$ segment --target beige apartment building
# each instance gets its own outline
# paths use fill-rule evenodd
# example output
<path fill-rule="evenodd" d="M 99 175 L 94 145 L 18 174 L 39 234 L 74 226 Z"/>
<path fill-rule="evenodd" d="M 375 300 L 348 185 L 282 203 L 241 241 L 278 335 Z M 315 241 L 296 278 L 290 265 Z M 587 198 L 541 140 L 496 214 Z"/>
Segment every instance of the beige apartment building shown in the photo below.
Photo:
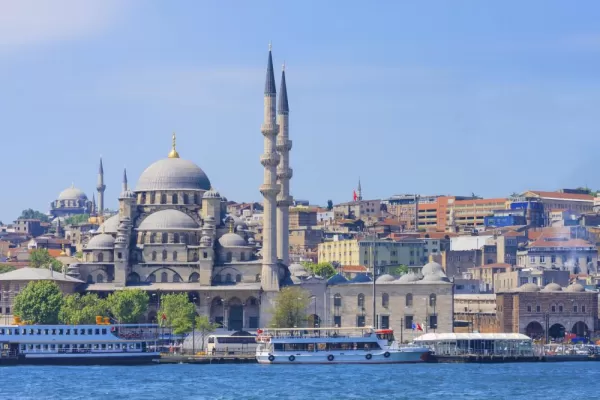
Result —
<path fill-rule="evenodd" d="M 347 265 L 359 265 L 372 266 L 373 262 L 377 266 L 396 266 L 401 264 L 408 265 L 422 265 L 426 260 L 424 254 L 425 244 L 422 239 L 405 239 L 398 241 L 385 240 L 359 239 L 352 239 L 350 240 L 341 240 L 322 243 L 318 245 L 318 256 L 319 262 L 339 262 L 342 266 Z"/>

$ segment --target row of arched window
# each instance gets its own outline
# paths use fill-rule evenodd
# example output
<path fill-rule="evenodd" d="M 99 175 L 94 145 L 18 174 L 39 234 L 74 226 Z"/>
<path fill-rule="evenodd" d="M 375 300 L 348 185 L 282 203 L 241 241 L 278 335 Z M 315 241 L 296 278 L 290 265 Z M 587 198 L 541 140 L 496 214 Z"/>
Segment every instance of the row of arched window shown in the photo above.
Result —
<path fill-rule="evenodd" d="M 149 237 L 149 243 L 153 244 L 156 243 L 161 243 L 165 244 L 169 243 L 168 233 L 164 233 L 160 234 L 158 233 L 148 233 Z M 181 234 L 177 233 L 173 233 L 173 243 L 178 244 L 188 244 L 188 235 L 184 233 Z"/>
<path fill-rule="evenodd" d="M 168 273 L 166 272 L 162 272 L 160 276 L 160 282 L 169 282 L 168 277 Z M 148 276 L 147 282 L 153 283 L 157 282 L 157 280 L 156 275 L 153 273 Z M 175 273 L 172 278 L 172 282 L 182 282 L 182 278 L 179 274 Z"/>
<path fill-rule="evenodd" d="M 214 284 L 225 283 L 234 283 L 233 276 L 231 273 L 228 273 L 223 276 L 219 274 L 215 275 L 213 279 Z M 235 277 L 235 282 L 238 283 L 242 281 L 242 275 L 240 274 L 236 274 Z"/>
<path fill-rule="evenodd" d="M 168 252 L 165 250 L 163 250 L 162 253 L 162 260 L 165 261 L 167 260 L 168 256 Z M 153 251 L 151 255 L 152 262 L 153 261 L 157 261 L 157 257 L 158 255 L 156 251 Z M 172 259 L 173 261 L 177 261 L 178 254 L 177 251 L 173 251 L 172 254 Z"/>
<path fill-rule="evenodd" d="M 381 298 L 381 303 L 382 307 L 387 308 L 389 305 L 389 293 L 382 293 Z M 365 307 L 365 295 L 361 293 L 357 297 L 357 305 L 360 309 Z M 341 294 L 337 293 L 334 296 L 334 307 L 342 307 L 342 298 Z M 405 297 L 405 304 L 407 308 L 413 306 L 413 295 L 409 292 Z M 436 307 L 437 298 L 436 294 L 430 294 L 428 299 L 428 303 L 430 307 Z"/>
<path fill-rule="evenodd" d="M 177 193 L 169 195 L 163 193 L 158 195 L 155 193 L 150 193 L 148 197 L 145 193 L 140 193 L 140 204 L 167 204 L 167 200 L 170 198 L 171 204 L 180 204 L 180 203 L 185 205 L 190 204 L 200 204 L 200 198 L 199 194 L 190 195 L 184 192 L 180 197 Z M 193 200 L 193 203 L 190 203 L 190 200 Z"/>
<path fill-rule="evenodd" d="M 557 312 L 562 313 L 564 310 L 563 304 L 552 304 L 549 308 L 548 312 Z M 572 304 L 573 310 L 571 311 L 578 314 L 579 310 L 583 313 L 586 313 L 586 309 L 585 305 L 581 305 L 581 307 L 580 307 L 576 304 Z M 535 312 L 539 313 L 542 312 L 542 308 L 540 305 L 536 305 L 535 308 Z M 533 308 L 532 305 L 527 305 L 527 312 L 532 312 Z M 500 308 L 499 311 L 502 311 L 502 308 Z"/>

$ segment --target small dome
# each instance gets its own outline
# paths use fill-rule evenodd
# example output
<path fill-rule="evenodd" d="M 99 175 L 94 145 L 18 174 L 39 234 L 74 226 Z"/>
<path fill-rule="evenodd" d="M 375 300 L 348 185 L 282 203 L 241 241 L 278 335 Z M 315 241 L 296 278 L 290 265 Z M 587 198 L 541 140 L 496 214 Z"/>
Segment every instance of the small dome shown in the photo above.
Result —
<path fill-rule="evenodd" d="M 562 291 L 562 287 L 556 283 L 552 282 L 544 287 L 541 291 L 544 292 L 551 292 Z"/>
<path fill-rule="evenodd" d="M 116 214 L 107 219 L 101 224 L 99 229 L 97 231 L 102 232 L 110 234 L 116 234 L 119 224 L 119 218 L 118 214 Z"/>
<path fill-rule="evenodd" d="M 363 283 L 372 282 L 372 279 L 365 273 L 358 273 L 360 274 L 356 274 L 356 276 L 350 280 L 350 283 Z"/>
<path fill-rule="evenodd" d="M 340 274 L 337 274 L 328 279 L 327 284 L 330 285 L 334 285 L 348 283 L 348 281 L 344 276 Z"/>
<path fill-rule="evenodd" d="M 256 242 L 254 238 L 252 237 L 250 237 L 247 241 L 249 245 L 254 245 Z"/>
<path fill-rule="evenodd" d="M 208 191 L 204 193 L 203 198 L 221 198 L 220 193 L 211 187 Z"/>
<path fill-rule="evenodd" d="M 194 230 L 199 228 L 198 223 L 193 218 L 181 211 L 170 209 L 166 209 L 151 214 L 142 221 L 138 229 L 143 231 L 148 230 Z"/>
<path fill-rule="evenodd" d="M 395 278 L 391 275 L 387 274 L 383 274 L 376 279 L 376 283 L 380 283 L 391 282 L 395 280 Z"/>
<path fill-rule="evenodd" d="M 227 233 L 220 237 L 218 241 L 221 246 L 226 248 L 231 247 L 237 247 L 246 246 L 247 244 L 245 240 L 239 235 L 235 233 Z"/>
<path fill-rule="evenodd" d="M 88 199 L 86 194 L 81 190 L 72 186 L 72 187 L 66 189 L 61 192 L 58 197 L 58 200 L 82 200 L 86 201 Z"/>
<path fill-rule="evenodd" d="M 422 267 L 422 273 L 424 276 L 431 275 L 441 273 L 443 274 L 444 272 L 442 267 L 439 263 L 432 261 L 431 261 Z"/>
<path fill-rule="evenodd" d="M 446 282 L 450 282 L 450 280 L 446 275 L 442 274 L 428 274 L 430 275 L 425 275 L 422 280 L 418 281 L 418 283 L 432 283 L 439 282 L 437 283 Z"/>
<path fill-rule="evenodd" d="M 403 275 L 397 280 L 397 282 L 404 283 L 409 283 L 419 281 L 421 278 L 416 274 L 412 273 L 408 273 Z"/>
<path fill-rule="evenodd" d="M 585 292 L 585 287 L 582 285 L 578 283 L 574 283 L 570 285 L 564 290 L 567 292 Z"/>
<path fill-rule="evenodd" d="M 133 191 L 129 190 L 124 190 L 126 191 L 122 191 L 119 197 L 121 199 L 128 199 L 135 198 L 135 195 Z"/>
<path fill-rule="evenodd" d="M 123 236 L 120 235 L 116 238 L 115 243 L 116 244 L 125 244 L 126 242 L 126 238 Z"/>
<path fill-rule="evenodd" d="M 137 184 L 136 191 L 190 190 L 201 190 L 206 191 L 211 188 L 210 182 L 203 170 L 191 161 L 178 158 L 167 158 L 155 162 L 142 172 Z"/>
<path fill-rule="evenodd" d="M 532 283 L 526 283 L 517 288 L 517 291 L 522 292 L 539 292 L 540 290 L 540 288 L 536 285 Z"/>
<path fill-rule="evenodd" d="M 102 233 L 92 237 L 89 241 L 86 248 L 87 250 L 113 249 L 114 247 L 115 240 L 111 234 Z"/>

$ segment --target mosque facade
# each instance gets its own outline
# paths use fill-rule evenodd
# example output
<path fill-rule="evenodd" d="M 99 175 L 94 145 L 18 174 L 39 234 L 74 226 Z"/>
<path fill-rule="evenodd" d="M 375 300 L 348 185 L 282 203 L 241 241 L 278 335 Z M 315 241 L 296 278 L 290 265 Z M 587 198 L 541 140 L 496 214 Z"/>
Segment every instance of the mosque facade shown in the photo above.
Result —
<path fill-rule="evenodd" d="M 289 183 L 292 174 L 289 165 L 289 153 L 290 149 L 288 115 L 289 111 L 284 70 L 281 78 L 279 110 L 276 110 L 276 93 L 271 49 L 269 49 L 265 95 L 265 120 L 261 128 L 266 150 L 260 157 L 265 179 L 259 190 L 264 197 L 265 217 L 263 224 L 263 239 L 260 247 L 246 224 L 236 217 L 227 215 L 227 200 L 214 188 L 205 172 L 193 162 L 181 157 L 176 148 L 176 137 L 173 133 L 172 149 L 166 158 L 158 160 L 143 171 L 134 188 L 130 187 L 124 170 L 118 213 L 112 217 L 104 219 L 98 230 L 84 244 L 82 262 L 68 266 L 67 274 L 86 283 L 86 291 L 105 295 L 116 290 L 139 288 L 149 293 L 151 302 L 148 320 L 155 321 L 161 294 L 185 292 L 196 306 L 198 314 L 210 315 L 210 319 L 230 330 L 254 329 L 268 324 L 274 296 L 284 284 L 291 282 L 287 265 L 288 255 L 287 240 L 289 229 L 288 207 L 291 202 Z M 101 161 L 98 176 L 97 186 L 99 203 L 97 209 L 100 217 L 104 206 L 104 173 Z M 69 198 L 79 196 L 80 202 L 66 204 L 85 208 L 88 213 L 95 210 L 84 194 L 68 192 Z M 63 207 L 60 198 L 52 209 Z"/>

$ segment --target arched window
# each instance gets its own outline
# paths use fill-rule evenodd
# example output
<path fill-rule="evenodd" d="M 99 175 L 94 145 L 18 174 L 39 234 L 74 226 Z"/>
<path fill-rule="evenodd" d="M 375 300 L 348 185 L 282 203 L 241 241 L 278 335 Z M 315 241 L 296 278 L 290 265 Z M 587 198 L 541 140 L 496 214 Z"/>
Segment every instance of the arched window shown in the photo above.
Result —
<path fill-rule="evenodd" d="M 103 255 L 104 257 L 103 253 L 98 253 L 97 256 L 97 261 L 99 262 L 103 262 L 104 258 Z"/>
<path fill-rule="evenodd" d="M 261 282 L 261 276 L 260 274 L 256 274 L 255 278 L 255 282 Z"/>
<path fill-rule="evenodd" d="M 155 204 L 155 197 L 156 197 L 154 192 L 153 191 L 150 195 L 150 204 Z"/>
<path fill-rule="evenodd" d="M 232 260 L 232 252 L 227 252 L 226 256 L 226 260 L 227 262 L 231 262 Z"/>
<path fill-rule="evenodd" d="M 221 278 L 220 274 L 218 274 L 213 277 L 213 282 L 216 284 L 220 284 L 221 282 Z"/>
<path fill-rule="evenodd" d="M 194 204 L 199 204 L 199 198 L 198 194 L 194 194 Z"/>
<path fill-rule="evenodd" d="M 382 307 L 387 308 L 388 308 L 389 304 L 389 295 L 387 293 L 383 293 L 382 296 Z"/>
<path fill-rule="evenodd" d="M 189 280 L 191 282 L 198 282 L 199 280 L 199 274 L 195 272 L 191 274 Z"/>
<path fill-rule="evenodd" d="M 411 293 L 407 293 L 409 294 L 406 294 L 405 303 L 406 303 L 406 307 L 411 307 L 413 304 L 413 297 Z"/>
<path fill-rule="evenodd" d="M 142 193 L 141 198 L 141 202 L 139 203 L 144 204 L 145 204 L 147 199 L 146 194 L 144 193 Z"/>
<path fill-rule="evenodd" d="M 173 282 L 177 282 L 175 283 L 181 282 L 181 280 L 182 280 L 180 275 L 176 273 L 176 274 L 173 275 Z"/>
<path fill-rule="evenodd" d="M 194 252 L 193 257 L 193 261 L 199 261 L 199 254 L 196 252 Z"/>
<path fill-rule="evenodd" d="M 189 197 L 187 193 L 184 193 L 183 196 L 183 204 L 189 204 Z"/>
<path fill-rule="evenodd" d="M 188 244 L 188 235 L 186 233 L 182 233 L 184 234 L 181 234 L 181 243 L 184 244 Z"/>
<path fill-rule="evenodd" d="M 357 306 L 360 308 L 364 308 L 365 304 L 365 298 L 364 294 L 360 293 L 357 297 Z"/>
<path fill-rule="evenodd" d="M 178 204 L 178 198 L 177 194 L 173 194 L 172 197 L 172 204 Z"/>
<path fill-rule="evenodd" d="M 162 272 L 161 275 L 161 282 L 168 282 L 168 276 L 167 272 Z"/>
<path fill-rule="evenodd" d="M 177 251 L 173 251 L 173 261 L 177 261 Z"/>
<path fill-rule="evenodd" d="M 245 261 L 245 252 L 241 252 L 240 255 L 240 261 Z"/>
<path fill-rule="evenodd" d="M 162 252 L 162 258 L 163 262 L 165 260 L 167 260 L 167 252 L 168 251 L 164 250 Z"/>
<path fill-rule="evenodd" d="M 154 233 L 150 233 L 150 242 L 151 244 L 155 243 L 155 235 Z"/>
<path fill-rule="evenodd" d="M 233 282 L 232 279 L 232 275 L 229 273 L 226 274 L 225 282 L 227 283 L 231 283 Z"/>
<path fill-rule="evenodd" d="M 86 253 L 85 256 L 85 261 L 88 262 L 90 261 L 90 253 Z"/>
<path fill-rule="evenodd" d="M 140 277 L 137 273 L 133 272 L 129 274 L 127 278 L 127 283 L 139 283 L 140 281 Z"/>
<path fill-rule="evenodd" d="M 147 281 L 151 283 L 155 283 L 156 281 L 156 277 L 154 273 L 153 273 L 151 274 L 150 274 L 147 280 Z"/>
<path fill-rule="evenodd" d="M 162 233 L 162 243 L 168 243 L 168 233 Z"/>
<path fill-rule="evenodd" d="M 157 259 L 157 253 L 158 252 L 154 251 L 152 253 L 152 261 L 156 261 Z"/>
<path fill-rule="evenodd" d="M 237 274 L 236 277 L 236 282 L 238 282 L 238 283 L 242 281 L 242 276 L 241 274 Z"/>
<path fill-rule="evenodd" d="M 97 277 L 96 282 L 99 283 L 103 283 L 104 279 L 103 280 L 103 276 L 102 274 L 98 274 Z"/>
<path fill-rule="evenodd" d="M 430 294 L 429 299 L 429 306 L 431 307 L 435 307 L 436 305 L 436 294 Z"/>
<path fill-rule="evenodd" d="M 173 237 L 174 243 L 179 243 L 180 241 L 180 237 L 179 233 L 174 233 Z"/>
<path fill-rule="evenodd" d="M 334 296 L 334 306 L 337 307 L 341 307 L 342 305 L 342 298 L 340 294 L 338 293 L 337 292 Z"/>
<path fill-rule="evenodd" d="M 166 204 L 167 202 L 167 198 L 166 193 L 165 195 L 164 193 L 160 195 L 160 204 Z"/>
<path fill-rule="evenodd" d="M 90 273 L 90 275 L 88 275 L 86 281 L 89 284 L 93 284 L 94 282 L 93 277 Z"/>

